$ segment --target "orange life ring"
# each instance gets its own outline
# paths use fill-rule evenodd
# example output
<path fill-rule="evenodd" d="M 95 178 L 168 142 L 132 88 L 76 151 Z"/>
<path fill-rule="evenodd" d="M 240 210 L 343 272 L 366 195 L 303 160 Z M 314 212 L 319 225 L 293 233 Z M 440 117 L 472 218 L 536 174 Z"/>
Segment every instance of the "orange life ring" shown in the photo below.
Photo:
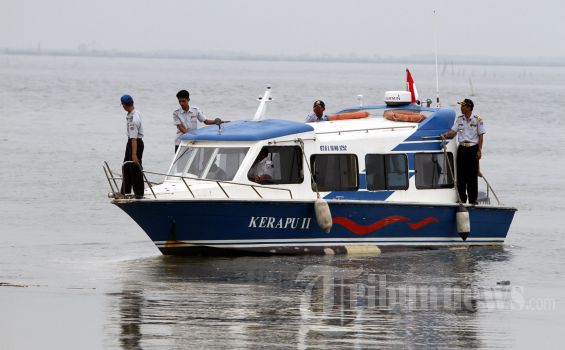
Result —
<path fill-rule="evenodd" d="M 405 110 L 386 110 L 383 115 L 385 119 L 392 121 L 405 122 L 412 122 L 419 123 L 426 119 L 426 116 L 421 114 L 417 111 Z"/>
<path fill-rule="evenodd" d="M 369 116 L 369 112 L 365 111 L 356 111 L 358 112 L 339 113 L 341 114 L 330 115 L 328 116 L 328 120 L 332 121 L 337 120 L 358 119 L 365 118 Z"/>

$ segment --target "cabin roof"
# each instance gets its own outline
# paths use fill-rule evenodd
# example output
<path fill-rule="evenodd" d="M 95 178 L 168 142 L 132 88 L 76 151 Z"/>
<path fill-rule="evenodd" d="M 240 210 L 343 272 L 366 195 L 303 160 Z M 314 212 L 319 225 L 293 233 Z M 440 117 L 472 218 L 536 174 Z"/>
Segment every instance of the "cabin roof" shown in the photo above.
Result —
<path fill-rule="evenodd" d="M 399 107 L 383 106 L 362 106 L 345 109 L 339 112 L 362 110 L 374 111 L 392 109 L 408 109 L 423 112 L 431 112 L 427 119 L 420 123 L 400 122 L 385 120 L 379 112 L 372 113 L 373 117 L 358 119 L 313 123 L 276 119 L 266 119 L 258 121 L 240 120 L 223 124 L 223 130 L 220 135 L 218 126 L 214 125 L 207 126 L 185 134 L 181 136 L 181 140 L 194 141 L 259 141 L 272 139 L 290 135 L 312 132 L 312 134 L 338 133 L 348 131 L 360 131 L 364 129 L 383 128 L 389 128 L 400 131 L 399 127 L 412 127 L 417 129 L 409 137 L 408 141 L 422 141 L 422 138 L 436 137 L 442 132 L 451 128 L 456 114 L 451 108 L 430 108 L 418 106 L 403 106 Z"/>
<path fill-rule="evenodd" d="M 307 123 L 286 120 L 274 119 L 264 119 L 266 120 L 255 121 L 243 120 L 235 121 L 223 124 L 223 130 L 220 135 L 218 126 L 214 125 L 207 126 L 187 133 L 181 136 L 181 140 L 198 141 L 257 141 L 271 139 L 289 135 L 304 133 L 314 131 L 313 127 Z"/>

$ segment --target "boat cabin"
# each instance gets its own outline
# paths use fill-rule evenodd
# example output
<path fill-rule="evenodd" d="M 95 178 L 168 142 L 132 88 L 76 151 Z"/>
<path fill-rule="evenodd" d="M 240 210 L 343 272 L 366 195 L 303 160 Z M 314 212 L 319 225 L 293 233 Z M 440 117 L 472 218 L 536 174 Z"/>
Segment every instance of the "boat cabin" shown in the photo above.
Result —
<path fill-rule="evenodd" d="M 412 106 L 393 107 L 389 106 L 367 106 L 342 111 L 365 110 L 371 112 L 368 118 L 310 123 L 273 119 L 253 121 L 235 121 L 217 126 L 208 126 L 183 135 L 181 144 L 162 185 L 152 186 L 156 196 L 180 199 L 225 198 L 278 200 L 291 199 L 313 200 L 319 196 L 327 199 L 449 203 L 456 202 L 453 175 L 455 171 L 454 166 L 455 142 L 448 143 L 446 150 L 437 135 L 451 127 L 456 114 L 452 110 Z M 407 112 L 422 115 L 426 118 L 418 122 L 389 119 L 390 114 L 400 115 Z"/>

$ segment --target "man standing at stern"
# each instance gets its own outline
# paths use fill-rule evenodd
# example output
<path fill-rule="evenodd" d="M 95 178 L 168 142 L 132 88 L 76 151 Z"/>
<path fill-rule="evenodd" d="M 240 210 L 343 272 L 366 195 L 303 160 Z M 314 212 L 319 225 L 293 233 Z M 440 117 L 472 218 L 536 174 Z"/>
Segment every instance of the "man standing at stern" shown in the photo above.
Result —
<path fill-rule="evenodd" d="M 207 119 L 205 115 L 200 111 L 198 107 L 189 107 L 190 96 L 188 90 L 180 90 L 176 95 L 179 104 L 181 108 L 178 109 L 173 112 L 173 120 L 177 130 L 175 141 L 175 154 L 180 144 L 180 137 L 185 133 L 197 129 L 197 121 L 202 122 L 207 125 L 217 124 L 217 120 Z"/>
<path fill-rule="evenodd" d="M 478 188 L 479 162 L 482 156 L 483 138 L 485 131 L 484 122 L 480 116 L 472 114 L 474 103 L 469 99 L 465 99 L 460 102 L 462 115 L 456 118 L 452 128 L 441 135 L 442 139 L 451 138 L 457 135 L 459 144 L 457 152 L 457 188 L 462 204 L 468 200 L 470 204 L 477 205 Z"/>
<path fill-rule="evenodd" d="M 133 98 L 129 95 L 124 95 L 120 98 L 123 109 L 128 113 L 126 116 L 128 141 L 126 146 L 123 169 L 123 178 L 122 182 L 121 193 L 125 195 L 131 193 L 132 186 L 136 198 L 142 198 L 144 193 L 144 188 L 143 177 L 141 172 L 142 166 L 142 157 L 144 148 L 143 137 L 143 129 L 141 115 L 135 108 Z"/>

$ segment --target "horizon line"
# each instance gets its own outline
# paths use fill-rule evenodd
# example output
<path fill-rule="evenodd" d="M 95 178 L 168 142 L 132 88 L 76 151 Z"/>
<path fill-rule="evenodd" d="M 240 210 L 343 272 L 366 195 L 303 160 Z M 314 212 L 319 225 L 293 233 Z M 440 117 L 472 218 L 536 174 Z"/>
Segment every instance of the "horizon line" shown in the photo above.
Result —
<path fill-rule="evenodd" d="M 270 61 L 303 62 L 325 62 L 348 63 L 396 63 L 435 64 L 434 57 L 422 54 L 418 54 L 407 56 L 384 57 L 380 56 L 347 56 L 343 55 L 329 56 L 290 55 L 286 56 L 279 56 L 264 54 L 234 53 L 199 53 L 193 54 L 170 51 L 153 51 L 143 52 L 108 50 L 80 49 L 1 48 L 0 53 L 8 55 L 53 56 L 86 57 L 105 57 L 163 59 L 194 59 L 227 60 Z M 476 56 L 443 55 L 442 64 L 495 65 L 534 66 L 565 66 L 565 58 L 557 57 L 539 57 L 523 58 Z"/>

